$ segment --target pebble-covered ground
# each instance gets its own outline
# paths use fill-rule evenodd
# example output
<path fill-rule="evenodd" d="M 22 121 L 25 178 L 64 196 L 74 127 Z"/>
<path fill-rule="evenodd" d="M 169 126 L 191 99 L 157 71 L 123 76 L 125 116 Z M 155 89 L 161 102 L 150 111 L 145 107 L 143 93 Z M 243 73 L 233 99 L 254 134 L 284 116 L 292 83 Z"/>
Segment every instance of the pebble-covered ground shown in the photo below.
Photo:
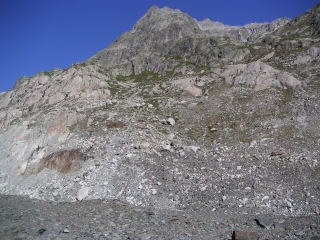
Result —
<path fill-rule="evenodd" d="M 0 239 L 137 239 L 191 239 L 275 239 L 308 239 L 315 240 L 320 239 L 320 216 L 287 217 L 274 215 L 260 216 L 230 212 L 227 214 L 223 213 L 203 212 L 173 211 L 138 207 L 116 200 L 95 200 L 76 202 L 48 202 L 21 197 L 0 195 Z"/>

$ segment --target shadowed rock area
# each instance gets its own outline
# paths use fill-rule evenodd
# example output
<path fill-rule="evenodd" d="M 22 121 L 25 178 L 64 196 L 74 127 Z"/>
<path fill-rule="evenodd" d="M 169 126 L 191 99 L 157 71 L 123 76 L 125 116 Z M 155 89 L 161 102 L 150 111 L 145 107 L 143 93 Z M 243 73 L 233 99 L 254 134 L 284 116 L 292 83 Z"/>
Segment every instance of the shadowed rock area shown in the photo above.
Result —
<path fill-rule="evenodd" d="M 82 166 L 82 162 L 86 160 L 87 160 L 88 156 L 82 153 L 81 153 L 80 149 L 75 149 L 71 150 L 66 150 L 53 153 L 41 159 L 37 166 L 33 169 L 32 174 L 36 174 L 40 172 L 45 168 L 51 169 L 52 170 L 56 170 L 61 173 L 65 174 L 71 171 L 75 171 L 79 170 Z"/>

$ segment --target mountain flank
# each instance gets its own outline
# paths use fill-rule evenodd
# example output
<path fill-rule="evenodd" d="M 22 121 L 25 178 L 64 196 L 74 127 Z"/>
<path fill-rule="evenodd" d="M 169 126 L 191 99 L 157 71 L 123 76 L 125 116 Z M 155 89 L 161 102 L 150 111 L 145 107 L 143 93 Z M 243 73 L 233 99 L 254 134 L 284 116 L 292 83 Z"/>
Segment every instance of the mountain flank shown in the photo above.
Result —
<path fill-rule="evenodd" d="M 319 216 L 320 182 L 320 41 L 320 3 L 313 8 L 294 19 L 281 18 L 269 23 L 253 23 L 242 26 L 230 26 L 207 19 L 199 21 L 178 10 L 153 6 L 137 22 L 130 31 L 123 34 L 110 45 L 83 62 L 74 64 L 66 69 L 55 69 L 19 79 L 12 90 L 0 94 L 0 193 L 4 195 L 17 195 L 57 204 L 80 201 L 117 201 L 127 208 L 142 209 L 154 216 L 163 211 L 170 211 L 180 216 L 173 221 L 181 232 L 167 232 L 172 240 L 177 233 L 182 239 L 192 239 L 197 235 L 188 225 L 204 229 L 198 239 L 231 239 L 230 230 L 238 230 L 235 240 L 242 234 L 260 239 L 310 239 L 320 233 L 312 221 Z M 213 230 L 180 220 L 189 214 L 202 214 Z M 162 231 L 150 230 L 152 239 L 165 239 Z M 226 221 L 218 226 L 211 218 L 213 214 Z M 128 238 L 129 232 L 123 227 L 119 239 Z M 114 231 L 121 225 L 117 223 L 108 227 Z"/>

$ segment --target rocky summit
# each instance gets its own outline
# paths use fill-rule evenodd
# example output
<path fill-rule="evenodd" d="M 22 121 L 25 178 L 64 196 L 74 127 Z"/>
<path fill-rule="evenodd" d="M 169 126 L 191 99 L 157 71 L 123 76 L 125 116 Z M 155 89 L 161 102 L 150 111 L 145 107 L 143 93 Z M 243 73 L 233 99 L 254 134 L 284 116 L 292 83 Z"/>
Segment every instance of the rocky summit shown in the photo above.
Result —
<path fill-rule="evenodd" d="M 66 69 L 55 69 L 19 79 L 12 90 L 0 94 L 0 239 L 181 239 L 320 239 L 320 3 L 314 7 L 294 19 L 282 18 L 269 23 L 253 23 L 242 26 L 230 26 L 207 19 L 199 21 L 178 10 L 153 6 L 134 26 L 132 30 L 123 34 L 109 46 L 86 61 L 74 64 Z"/>

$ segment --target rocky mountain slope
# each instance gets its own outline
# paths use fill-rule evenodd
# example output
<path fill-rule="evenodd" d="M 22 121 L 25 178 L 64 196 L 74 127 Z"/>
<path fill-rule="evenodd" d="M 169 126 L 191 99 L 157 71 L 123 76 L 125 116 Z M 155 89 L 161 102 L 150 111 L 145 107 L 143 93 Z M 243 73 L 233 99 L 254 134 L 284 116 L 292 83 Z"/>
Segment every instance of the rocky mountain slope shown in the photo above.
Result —
<path fill-rule="evenodd" d="M 319 215 L 320 108 L 319 101 L 320 80 L 319 3 L 313 8 L 292 20 L 285 18 L 262 24 L 254 23 L 243 26 L 229 26 L 206 19 L 200 22 L 179 10 L 153 7 L 136 23 L 131 31 L 125 33 L 107 48 L 99 52 L 85 62 L 74 64 L 67 69 L 55 69 L 19 79 L 12 90 L 0 94 L 0 193 L 5 194 L 23 195 L 48 201 L 70 201 L 96 199 L 117 199 L 137 206 L 169 210 L 204 212 L 291 216 Z"/>

